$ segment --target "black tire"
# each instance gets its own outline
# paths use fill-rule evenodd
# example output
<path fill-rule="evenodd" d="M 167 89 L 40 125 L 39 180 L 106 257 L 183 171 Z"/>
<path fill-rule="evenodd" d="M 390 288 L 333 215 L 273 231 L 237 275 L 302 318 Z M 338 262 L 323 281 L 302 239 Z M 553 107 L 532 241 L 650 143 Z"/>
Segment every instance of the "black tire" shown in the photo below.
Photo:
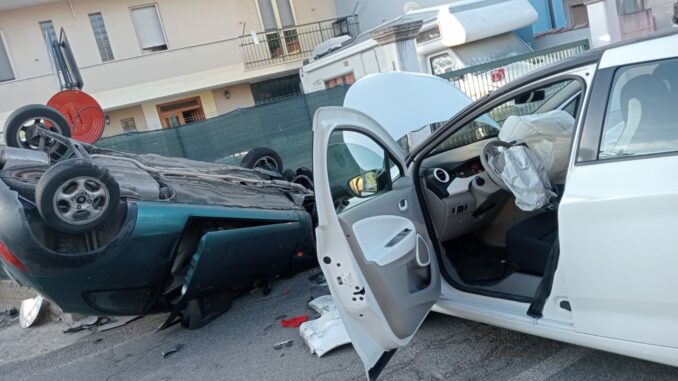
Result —
<path fill-rule="evenodd" d="M 20 132 L 28 121 L 47 121 L 51 122 L 50 130 L 69 138 L 72 136 L 69 122 L 66 119 L 59 111 L 51 107 L 44 105 L 34 104 L 21 107 L 13 112 L 8 118 L 5 123 L 4 134 L 6 145 L 12 147 L 37 150 L 37 145 L 33 142 L 29 142 L 21 139 Z M 60 158 L 69 149 L 65 146 L 55 141 L 48 141 L 45 147 L 47 153 L 54 159 Z M 44 126 L 40 128 L 48 128 Z"/>
<path fill-rule="evenodd" d="M 31 166 L 33 167 L 13 168 L 9 169 L 2 172 L 2 179 L 11 189 L 15 191 L 21 196 L 31 201 L 35 201 L 35 191 L 39 180 L 42 176 L 49 168 L 49 166 Z"/>
<path fill-rule="evenodd" d="M 291 169 L 286 169 L 282 174 L 283 179 L 286 181 L 291 182 L 296 176 L 296 172 Z"/>
<path fill-rule="evenodd" d="M 283 163 L 279 154 L 275 151 L 269 148 L 263 147 L 258 147 L 250 150 L 240 163 L 242 167 L 251 169 L 256 168 L 261 168 L 276 171 L 283 174 Z"/>
<path fill-rule="evenodd" d="M 294 179 L 291 182 L 299 184 L 310 190 L 314 190 L 313 173 L 309 168 L 305 167 L 301 167 L 297 169 Z"/>
<path fill-rule="evenodd" d="M 81 159 L 68 159 L 57 164 L 48 169 L 38 182 L 35 194 L 35 199 L 38 210 L 46 224 L 58 231 L 66 233 L 79 234 L 94 230 L 109 222 L 120 205 L 120 191 L 119 186 L 108 170 L 89 161 Z M 57 196 L 65 196 L 61 200 L 57 200 Z M 71 210 L 71 217 L 67 216 Z"/>

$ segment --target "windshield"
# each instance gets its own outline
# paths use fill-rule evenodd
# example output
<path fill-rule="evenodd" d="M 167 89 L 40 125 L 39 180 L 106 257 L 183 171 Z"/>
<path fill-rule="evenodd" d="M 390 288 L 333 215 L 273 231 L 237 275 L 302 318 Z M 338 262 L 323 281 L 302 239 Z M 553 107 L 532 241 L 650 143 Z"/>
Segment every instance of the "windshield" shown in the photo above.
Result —
<path fill-rule="evenodd" d="M 463 63 L 467 67 L 483 64 L 531 52 L 532 50 L 516 36 L 512 32 L 503 34 L 471 42 L 453 47 L 452 49 Z"/>
<path fill-rule="evenodd" d="M 555 83 L 520 95 L 508 101 L 493 108 L 486 113 L 467 124 L 454 133 L 433 150 L 432 155 L 467 145 L 486 139 L 497 137 L 505 121 L 512 116 L 521 116 L 547 112 L 560 109 L 570 113 L 567 109 L 572 103 L 572 97 L 579 93 L 581 88 L 578 82 L 573 80 L 568 80 Z M 576 113 L 575 109 L 570 112 Z"/>

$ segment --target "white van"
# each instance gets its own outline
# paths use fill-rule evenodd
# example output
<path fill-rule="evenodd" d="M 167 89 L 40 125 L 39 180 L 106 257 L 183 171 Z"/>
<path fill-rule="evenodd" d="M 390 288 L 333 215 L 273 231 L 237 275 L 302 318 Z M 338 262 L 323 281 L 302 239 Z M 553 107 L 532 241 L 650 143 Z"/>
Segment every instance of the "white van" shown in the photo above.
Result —
<path fill-rule="evenodd" d="M 300 69 L 300 74 L 303 88 L 305 93 L 326 89 L 342 84 L 350 84 L 368 74 L 395 71 L 391 56 L 371 36 L 374 31 L 399 23 L 422 21 L 423 25 L 416 39 L 416 47 L 419 72 L 437 75 L 531 52 L 532 48 L 512 32 L 530 25 L 537 20 L 538 14 L 528 0 L 468 0 L 459 1 L 442 6 L 409 11 L 400 17 L 361 34 L 352 41 L 339 38 L 319 45 L 314 52 L 314 58 Z M 511 70 L 494 69 L 492 74 L 481 79 L 468 77 L 470 81 L 489 81 L 488 85 L 475 87 L 488 90 L 474 90 L 487 92 L 506 83 L 508 73 L 527 73 L 533 69 Z M 470 94 L 465 92 L 474 99 L 485 94 Z"/>

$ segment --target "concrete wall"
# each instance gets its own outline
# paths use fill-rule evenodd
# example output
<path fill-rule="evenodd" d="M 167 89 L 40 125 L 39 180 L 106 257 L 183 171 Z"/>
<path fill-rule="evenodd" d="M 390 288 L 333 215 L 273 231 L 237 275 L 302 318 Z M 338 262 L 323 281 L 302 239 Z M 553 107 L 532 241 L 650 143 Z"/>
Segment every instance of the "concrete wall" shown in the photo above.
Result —
<path fill-rule="evenodd" d="M 255 105 L 250 86 L 249 84 L 239 84 L 237 85 L 229 86 L 224 88 L 212 90 L 213 97 L 218 115 L 219 114 L 223 114 L 234 110 L 240 108 L 250 107 Z M 227 99 L 225 95 L 225 91 L 229 91 L 230 97 Z"/>
<path fill-rule="evenodd" d="M 652 13 L 654 17 L 657 30 L 673 27 L 672 19 L 674 12 L 673 5 L 675 0 L 646 0 L 646 7 L 652 9 Z"/>
<path fill-rule="evenodd" d="M 331 19 L 344 15 L 337 15 L 337 9 L 335 5 L 335 0 L 292 0 L 292 5 L 295 16 L 296 22 L 298 25 Z"/>
<path fill-rule="evenodd" d="M 101 12 L 104 20 L 115 59 L 119 60 L 142 55 L 132 21 L 129 8 L 150 3 L 144 0 L 71 0 L 72 12 L 67 1 L 22 8 L 0 12 L 0 25 L 18 79 L 47 74 L 50 70 L 48 56 L 39 25 L 39 21 L 52 20 L 57 32 L 63 27 L 67 30 L 78 64 L 83 67 L 102 63 L 88 17 L 88 13 Z M 247 33 L 252 30 L 259 32 L 263 30 L 255 0 L 229 0 L 225 1 L 203 0 L 156 0 L 169 48 L 177 49 L 240 36 L 244 28 Z M 336 10 L 333 0 L 294 0 L 293 5 L 298 24 L 313 22 L 336 17 Z M 233 55 L 239 60 L 238 46 L 233 46 Z"/>
<path fill-rule="evenodd" d="M 134 118 L 135 123 L 138 131 L 146 131 L 148 128 L 142 106 L 133 107 L 110 111 L 107 112 L 109 120 L 109 124 L 105 126 L 103 137 L 117 135 L 123 133 L 121 122 L 122 119 Z"/>
<path fill-rule="evenodd" d="M 0 11 L 0 28 L 17 80 L 0 83 L 0 127 L 12 110 L 29 103 L 45 103 L 57 90 L 50 68 L 48 54 L 39 25 L 39 21 L 52 20 L 56 31 L 65 28 L 85 82 L 84 90 L 94 96 L 106 111 L 131 110 L 140 105 L 144 113 L 147 128 L 156 128 L 160 122 L 153 107 L 169 98 L 179 99 L 197 94 L 205 97 L 203 106 L 208 115 L 218 113 L 217 102 L 223 110 L 251 104 L 252 100 L 238 98 L 247 96 L 249 90 L 237 89 L 232 102 L 222 102 L 216 89 L 228 87 L 234 84 L 255 81 L 298 70 L 302 62 L 291 61 L 255 70 L 245 70 L 237 38 L 244 31 L 263 31 L 255 0 L 156 0 L 169 50 L 145 54 L 141 51 L 131 19 L 130 7 L 153 3 L 147 0 L 66 0 L 40 5 Z M 292 0 L 297 25 L 334 18 L 338 14 L 333 0 Z M 101 11 L 115 59 L 102 64 L 87 14 Z"/>

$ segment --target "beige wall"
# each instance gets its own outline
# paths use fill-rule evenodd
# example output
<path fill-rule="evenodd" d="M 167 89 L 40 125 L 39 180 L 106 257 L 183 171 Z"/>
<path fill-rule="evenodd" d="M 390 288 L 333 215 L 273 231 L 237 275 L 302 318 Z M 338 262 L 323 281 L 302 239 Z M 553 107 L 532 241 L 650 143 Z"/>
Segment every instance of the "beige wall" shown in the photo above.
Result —
<path fill-rule="evenodd" d="M 47 51 L 38 22 L 51 19 L 58 34 L 61 27 L 66 29 L 85 83 L 84 91 L 93 95 L 106 110 L 116 110 L 141 105 L 149 129 L 160 121 L 150 113 L 157 100 L 199 93 L 210 94 L 209 104 L 213 104 L 215 112 L 253 105 L 248 85 L 238 85 L 227 103 L 222 92 L 213 90 L 270 77 L 279 73 L 298 70 L 302 61 L 290 61 L 253 70 L 245 70 L 237 37 L 244 31 L 263 31 L 255 0 L 156 0 L 170 51 L 142 54 L 130 16 L 130 7 L 151 4 L 153 0 L 65 0 L 47 4 L 4 11 L 0 11 L 0 28 L 17 80 L 0 83 L 0 128 L 11 111 L 21 106 L 32 103 L 45 103 L 57 90 L 50 71 Z M 336 17 L 335 0 L 292 0 L 298 25 Z M 101 11 L 115 59 L 102 64 L 87 14 Z"/>
<path fill-rule="evenodd" d="M 141 106 L 133 107 L 117 110 L 107 112 L 109 120 L 109 124 L 105 127 L 103 135 L 105 137 L 116 135 L 123 133 L 122 129 L 121 120 L 133 117 L 138 131 L 143 131 L 147 130 L 146 122 L 143 110 Z"/>
<path fill-rule="evenodd" d="M 234 110 L 238 108 L 242 108 L 254 106 L 254 100 L 252 94 L 251 89 L 249 84 L 240 84 L 238 85 L 230 86 L 212 91 L 218 114 L 223 114 Z M 230 92 L 230 98 L 227 99 L 225 95 L 225 91 Z"/>
<path fill-rule="evenodd" d="M 293 7 L 297 24 L 304 24 L 336 18 L 338 16 L 336 11 L 335 0 L 292 0 Z"/>
<path fill-rule="evenodd" d="M 118 0 L 114 1 L 94 0 L 72 0 L 73 10 L 72 14 L 67 1 L 0 12 L 0 28 L 4 33 L 15 71 L 19 79 L 49 73 L 49 60 L 39 25 L 39 21 L 52 20 L 57 33 L 62 26 L 66 29 L 79 66 L 84 67 L 101 63 L 88 15 L 94 12 L 102 13 L 115 59 L 119 60 L 142 55 L 130 15 L 130 7 L 152 3 L 144 0 Z M 249 1 L 177 0 L 159 0 L 157 3 L 169 48 L 174 49 L 236 37 L 241 33 L 243 22 L 251 26 L 260 24 L 254 3 Z"/>
<path fill-rule="evenodd" d="M 673 18 L 673 8 L 674 0 L 646 0 L 646 8 L 652 9 L 652 13 L 655 19 L 656 26 L 657 30 L 673 27 L 672 16 Z"/>
<path fill-rule="evenodd" d="M 48 56 L 39 25 L 39 21 L 52 20 L 57 33 L 62 26 L 67 30 L 79 66 L 85 67 L 102 63 L 87 14 L 101 11 L 115 59 L 119 60 L 142 55 L 130 16 L 130 7 L 152 3 L 144 0 L 71 0 L 72 13 L 67 1 L 22 8 L 0 12 L 0 29 L 3 33 L 16 75 L 18 79 L 50 73 Z M 262 31 L 261 21 L 254 0 L 228 0 L 224 1 L 204 0 L 157 0 L 157 4 L 170 50 L 239 36 L 244 31 Z M 337 15 L 333 0 L 294 0 L 293 5 L 299 24 L 333 18 Z M 239 52 L 235 43 L 231 54 L 239 60 Z"/>

